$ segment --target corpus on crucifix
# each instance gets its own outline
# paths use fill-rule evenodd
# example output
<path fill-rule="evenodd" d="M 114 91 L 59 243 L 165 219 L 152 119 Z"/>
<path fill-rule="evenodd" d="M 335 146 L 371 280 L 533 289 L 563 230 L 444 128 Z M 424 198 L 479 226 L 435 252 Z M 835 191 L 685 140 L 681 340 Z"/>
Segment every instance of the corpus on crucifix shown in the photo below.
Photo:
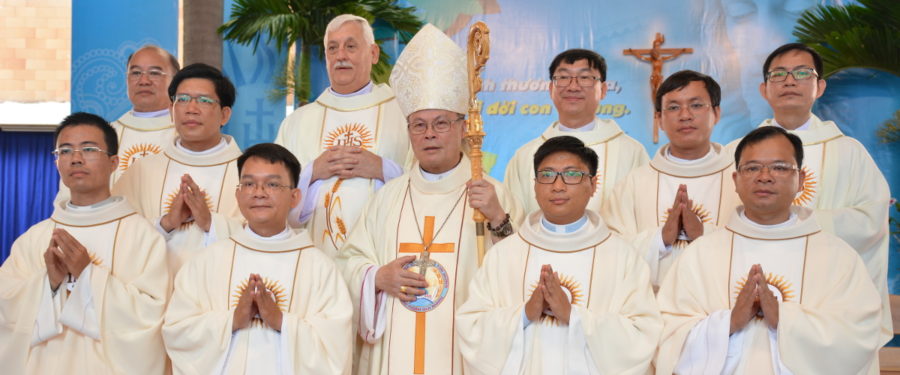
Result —
<path fill-rule="evenodd" d="M 632 55 L 641 60 L 652 63 L 652 71 L 650 79 L 650 93 L 651 101 L 653 101 L 657 90 L 663 79 L 662 72 L 663 63 L 667 61 L 672 60 L 682 54 L 689 53 L 693 53 L 693 48 L 660 48 L 665 41 L 665 36 L 657 32 L 651 49 L 633 49 L 631 48 L 623 50 L 623 55 Z M 653 142 L 658 144 L 658 133 L 659 127 L 657 121 L 654 119 L 653 138 Z"/>

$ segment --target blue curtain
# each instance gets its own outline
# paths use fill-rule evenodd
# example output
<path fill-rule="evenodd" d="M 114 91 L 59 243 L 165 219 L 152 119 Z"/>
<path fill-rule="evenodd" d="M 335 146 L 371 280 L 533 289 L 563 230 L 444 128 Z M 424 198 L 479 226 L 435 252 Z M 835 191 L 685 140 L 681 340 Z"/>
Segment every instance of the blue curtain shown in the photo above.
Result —
<path fill-rule="evenodd" d="M 58 189 L 59 178 L 55 166 L 54 156 L 50 153 L 53 149 L 53 133 L 49 132 L 0 132 L 0 196 L 0 263 L 8 257 L 13 242 L 31 226 L 49 217 L 53 210 L 52 203 Z"/>

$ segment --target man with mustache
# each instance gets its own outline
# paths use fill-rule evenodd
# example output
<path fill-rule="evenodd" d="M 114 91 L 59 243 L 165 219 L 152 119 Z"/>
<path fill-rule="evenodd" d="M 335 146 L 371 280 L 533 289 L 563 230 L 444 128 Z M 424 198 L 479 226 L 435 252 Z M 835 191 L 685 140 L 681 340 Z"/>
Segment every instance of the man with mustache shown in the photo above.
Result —
<path fill-rule="evenodd" d="M 597 153 L 599 159 L 598 176 L 598 187 L 588 205 L 588 209 L 598 212 L 615 184 L 632 170 L 647 163 L 648 157 L 642 145 L 624 133 L 613 119 L 597 119 L 596 114 L 601 100 L 605 98 L 607 92 L 606 75 L 607 66 L 604 58 L 593 51 L 582 49 L 571 49 L 561 53 L 554 58 L 549 68 L 550 80 L 550 95 L 559 114 L 559 119 L 546 129 L 542 135 L 520 147 L 507 165 L 504 182 L 526 214 L 535 211 L 539 208 L 535 199 L 533 186 L 534 174 L 532 166 L 533 155 L 543 142 L 555 136 L 568 135 L 578 138 Z"/>
<path fill-rule="evenodd" d="M 233 84 L 217 69 L 201 62 L 186 67 L 176 74 L 167 90 L 173 99 L 172 116 L 178 135 L 164 144 L 163 153 L 142 158 L 123 175 L 113 188 L 114 194 L 123 195 L 145 217 L 153 222 L 167 240 L 169 270 L 173 278 L 184 262 L 217 239 L 226 239 L 228 231 L 228 218 L 241 218 L 234 196 L 228 193 L 228 188 L 238 184 L 236 160 L 242 153 L 234 139 L 221 133 L 221 129 L 229 120 L 236 93 Z"/>
<path fill-rule="evenodd" d="M 752 131 L 740 141 L 734 154 L 736 168 L 732 175 L 737 193 L 742 203 L 731 216 L 726 226 L 704 235 L 689 245 L 662 284 L 657 298 L 665 325 L 656 360 L 656 374 L 878 374 L 877 350 L 883 343 L 881 335 L 881 300 L 859 255 L 847 243 L 822 228 L 819 217 L 810 209 L 792 204 L 805 176 L 803 165 L 806 160 L 801 139 L 777 126 L 764 126 Z"/>
<path fill-rule="evenodd" d="M 687 244 L 718 226 L 724 225 L 737 203 L 732 181 L 728 174 L 734 161 L 723 146 L 710 141 L 711 134 L 721 115 L 720 103 L 721 91 L 717 82 L 708 75 L 684 69 L 671 75 L 660 85 L 655 98 L 655 115 L 669 140 L 668 144 L 661 147 L 649 164 L 637 168 L 615 187 L 610 199 L 604 202 L 602 214 L 611 230 L 623 236 L 637 248 L 650 266 L 651 281 L 656 287 Z"/>
<path fill-rule="evenodd" d="M 313 102 L 303 106 L 292 113 L 282 122 L 275 141 L 295 154 L 304 167 L 299 183 L 304 201 L 291 214 L 292 226 L 305 226 L 312 236 L 314 244 L 332 257 L 336 256 L 368 200 L 386 182 L 402 174 L 410 158 L 409 141 L 404 132 L 405 121 L 390 86 L 372 83 L 371 74 L 372 66 L 378 62 L 380 52 L 371 27 L 366 18 L 344 13 L 334 18 L 327 26 L 324 39 L 325 55 L 330 86 Z"/>
<path fill-rule="evenodd" d="M 805 178 L 793 203 L 802 206 L 812 208 L 823 230 L 833 233 L 845 241 L 859 253 L 882 297 L 883 309 L 882 344 L 893 338 L 887 280 L 889 237 L 888 223 L 890 192 L 885 178 L 863 145 L 857 140 L 842 133 L 837 124 L 831 121 L 823 121 L 811 112 L 816 99 L 824 94 L 826 82 L 821 76 L 823 69 L 822 58 L 816 51 L 801 43 L 789 43 L 776 48 L 768 57 L 763 66 L 763 80 L 758 89 L 774 111 L 774 118 L 763 121 L 760 126 L 775 126 L 783 128 L 801 138 L 807 162 L 804 166 Z M 733 147 L 737 141 L 728 146 Z"/>

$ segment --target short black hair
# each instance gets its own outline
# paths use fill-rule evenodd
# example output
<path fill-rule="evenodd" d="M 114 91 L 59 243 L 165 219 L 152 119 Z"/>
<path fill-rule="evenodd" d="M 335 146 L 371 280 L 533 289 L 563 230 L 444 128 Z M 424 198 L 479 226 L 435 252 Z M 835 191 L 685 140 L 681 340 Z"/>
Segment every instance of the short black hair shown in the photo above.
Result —
<path fill-rule="evenodd" d="M 823 69 L 823 63 L 822 58 L 819 53 L 812 48 L 802 43 L 788 43 L 776 48 L 767 58 L 764 63 L 762 73 L 763 71 L 764 83 L 768 78 L 769 67 L 774 59 L 790 51 L 795 50 L 803 51 L 809 53 L 812 57 L 815 69 L 818 77 L 817 79 L 822 79 Z"/>
<path fill-rule="evenodd" d="M 564 152 L 572 154 L 576 156 L 580 159 L 588 166 L 590 175 L 595 177 L 598 167 L 598 157 L 595 151 L 587 146 L 579 139 L 571 136 L 559 136 L 548 139 L 537 150 L 534 155 L 533 168 L 536 176 L 540 164 L 550 155 L 559 152 Z"/>
<path fill-rule="evenodd" d="M 168 93 L 173 99 L 181 82 L 187 79 L 196 78 L 205 79 L 211 81 L 214 85 L 217 97 L 218 96 L 221 107 L 233 107 L 236 95 L 235 87 L 229 79 L 218 69 L 212 66 L 202 63 L 194 63 L 179 71 L 173 78 L 171 83 L 168 88 Z"/>
<path fill-rule="evenodd" d="M 569 49 L 559 54 L 553 59 L 549 68 L 549 75 L 551 79 L 559 65 L 563 62 L 568 64 L 572 64 L 580 60 L 587 60 L 588 66 L 592 69 L 597 69 L 601 75 L 601 82 L 606 82 L 607 66 L 605 59 L 599 54 L 593 51 L 585 49 Z"/>
<path fill-rule="evenodd" d="M 64 118 L 62 122 L 57 127 L 54 132 L 54 145 L 56 145 L 61 132 L 66 128 L 77 126 L 92 126 L 100 129 L 103 133 L 108 155 L 117 155 L 119 146 L 117 134 L 115 130 L 106 120 L 99 116 L 91 113 L 83 112 L 77 112 L 71 114 Z"/>
<path fill-rule="evenodd" d="M 720 107 L 721 97 L 721 89 L 719 84 L 710 76 L 691 70 L 681 70 L 667 77 L 662 83 L 657 90 L 655 96 L 654 104 L 656 112 L 661 112 L 662 108 L 662 99 L 664 95 L 670 92 L 682 89 L 692 82 L 696 81 L 703 82 L 711 100 L 711 107 L 714 108 Z"/>
<path fill-rule="evenodd" d="M 804 154 L 802 141 L 797 135 L 790 133 L 782 128 L 777 126 L 762 126 L 748 133 L 738 144 L 734 154 L 735 160 L 735 166 L 739 166 L 740 162 L 741 154 L 745 147 L 759 143 L 764 140 L 775 137 L 780 135 L 786 137 L 792 145 L 794 150 L 794 155 L 798 168 L 802 167 Z"/>
<path fill-rule="evenodd" d="M 287 169 L 291 179 L 291 183 L 293 187 L 297 187 L 301 170 L 301 166 L 294 154 L 282 146 L 274 143 L 261 143 L 250 147 L 238 158 L 237 162 L 239 175 L 245 162 L 252 157 L 260 158 L 274 164 L 282 163 Z"/>
<path fill-rule="evenodd" d="M 180 69 L 180 64 L 175 56 L 174 56 L 166 50 L 158 46 L 154 45 L 146 45 L 141 47 L 137 50 L 129 55 L 126 61 L 126 69 L 128 69 L 130 65 L 130 62 L 135 54 L 143 50 L 148 49 L 153 49 L 165 55 L 170 65 L 174 72 L 178 72 Z"/>

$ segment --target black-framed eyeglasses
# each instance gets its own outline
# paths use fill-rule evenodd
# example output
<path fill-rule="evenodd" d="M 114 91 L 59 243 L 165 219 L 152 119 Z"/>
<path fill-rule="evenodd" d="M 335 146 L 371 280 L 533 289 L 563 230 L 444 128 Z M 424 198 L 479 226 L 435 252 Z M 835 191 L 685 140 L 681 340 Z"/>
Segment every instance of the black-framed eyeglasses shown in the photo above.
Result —
<path fill-rule="evenodd" d="M 248 194 L 256 191 L 257 188 L 260 187 L 268 194 L 273 194 L 276 192 L 286 189 L 291 189 L 293 186 L 279 184 L 275 182 L 258 183 L 254 181 L 244 181 L 236 186 L 237 190 L 243 193 Z"/>
<path fill-rule="evenodd" d="M 777 177 L 787 177 L 799 168 L 793 164 L 785 162 L 776 162 L 765 164 L 752 162 L 741 165 L 737 168 L 737 172 L 743 177 L 755 177 L 762 173 L 763 169 L 768 170 L 770 175 Z"/>
<path fill-rule="evenodd" d="M 86 146 L 79 149 L 71 147 L 60 147 L 51 152 L 58 159 L 64 159 L 73 157 L 76 152 L 81 152 L 83 158 L 88 159 L 95 159 L 103 155 L 111 156 L 113 154 L 96 146 Z"/>
<path fill-rule="evenodd" d="M 216 104 L 219 104 L 219 101 L 213 98 L 203 95 L 193 96 L 186 94 L 178 94 L 172 97 L 173 104 L 181 105 L 186 105 L 191 102 L 195 100 L 198 104 L 206 107 L 210 107 Z"/>
<path fill-rule="evenodd" d="M 536 182 L 540 184 L 551 184 L 555 183 L 558 177 L 561 176 L 564 183 L 568 185 L 575 185 L 581 183 L 586 175 L 589 179 L 594 176 L 587 172 L 575 170 L 554 171 L 552 170 L 542 170 L 537 172 L 535 178 Z"/>
<path fill-rule="evenodd" d="M 768 72 L 767 77 L 768 81 L 775 82 L 781 82 L 786 80 L 788 75 L 792 75 L 794 79 L 798 81 L 803 80 L 807 80 L 817 75 L 817 74 L 814 68 L 798 68 L 791 71 L 788 71 L 784 69 L 776 69 Z"/>
<path fill-rule="evenodd" d="M 431 122 L 430 125 L 435 132 L 442 133 L 449 131 L 453 123 L 460 121 L 464 119 L 462 116 L 458 118 L 453 120 L 449 120 L 444 118 L 439 118 Z M 422 121 L 415 121 L 408 124 L 408 129 L 411 134 L 424 134 L 427 130 L 429 123 Z"/>
<path fill-rule="evenodd" d="M 555 75 L 550 78 L 555 86 L 560 88 L 569 86 L 574 79 L 580 87 L 593 87 L 596 83 L 596 82 L 601 80 L 601 77 L 597 77 L 589 75 L 572 76 L 564 75 Z"/>

